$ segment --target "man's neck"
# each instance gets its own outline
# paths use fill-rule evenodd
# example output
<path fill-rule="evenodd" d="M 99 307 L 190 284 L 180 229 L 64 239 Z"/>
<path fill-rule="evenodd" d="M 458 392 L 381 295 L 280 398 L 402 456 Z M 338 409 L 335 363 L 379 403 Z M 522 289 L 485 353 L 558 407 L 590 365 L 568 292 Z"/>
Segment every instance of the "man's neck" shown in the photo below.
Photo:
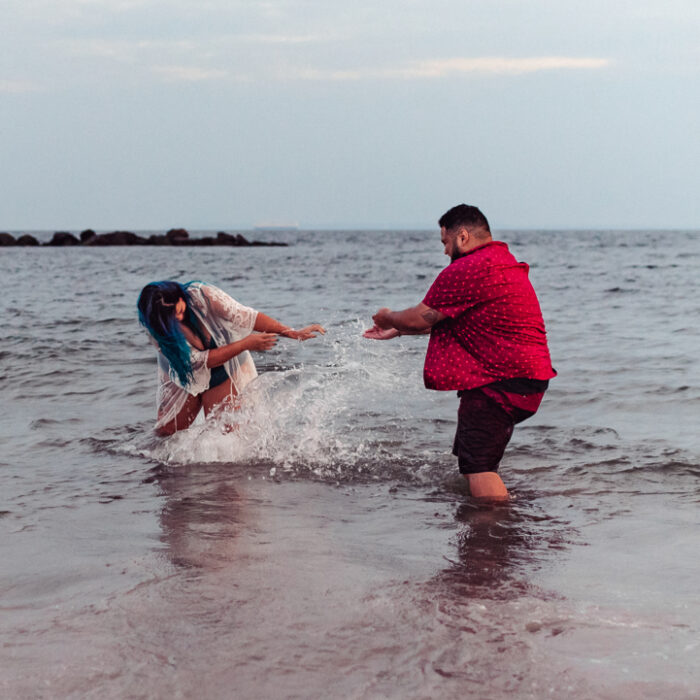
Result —
<path fill-rule="evenodd" d="M 453 262 L 457 260 L 470 254 L 476 250 L 486 245 L 494 242 L 493 238 L 489 237 L 487 238 L 483 238 L 477 239 L 472 242 L 471 240 L 465 249 L 456 252 L 451 258 Z"/>

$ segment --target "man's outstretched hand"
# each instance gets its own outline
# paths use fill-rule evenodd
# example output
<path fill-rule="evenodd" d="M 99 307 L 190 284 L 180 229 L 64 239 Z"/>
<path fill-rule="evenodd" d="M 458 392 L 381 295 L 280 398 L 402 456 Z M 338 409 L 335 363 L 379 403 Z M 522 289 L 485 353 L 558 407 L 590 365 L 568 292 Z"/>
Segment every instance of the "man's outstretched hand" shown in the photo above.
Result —
<path fill-rule="evenodd" d="M 393 328 L 380 328 L 376 325 L 362 333 L 364 338 L 379 340 L 388 340 L 396 337 L 400 335 L 399 331 Z"/>
<path fill-rule="evenodd" d="M 394 328 L 389 318 L 391 313 L 392 313 L 390 309 L 386 307 L 381 307 L 372 317 L 372 319 L 376 328 L 381 329 L 387 329 Z"/>

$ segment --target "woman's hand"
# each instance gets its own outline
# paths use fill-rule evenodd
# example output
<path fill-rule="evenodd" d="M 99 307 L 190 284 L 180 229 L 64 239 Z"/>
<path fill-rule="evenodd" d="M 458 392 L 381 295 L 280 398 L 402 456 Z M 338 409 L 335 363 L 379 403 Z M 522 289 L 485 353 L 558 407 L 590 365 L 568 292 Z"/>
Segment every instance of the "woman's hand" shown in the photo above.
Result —
<path fill-rule="evenodd" d="M 304 341 L 316 337 L 316 333 L 325 334 L 325 329 L 319 324 L 312 324 L 299 330 L 289 329 L 283 334 L 289 338 Z"/>
<path fill-rule="evenodd" d="M 268 333 L 264 332 L 262 333 L 253 333 L 246 337 L 247 345 L 247 349 L 251 351 L 265 351 L 271 349 L 277 343 L 278 335 L 274 333 Z"/>

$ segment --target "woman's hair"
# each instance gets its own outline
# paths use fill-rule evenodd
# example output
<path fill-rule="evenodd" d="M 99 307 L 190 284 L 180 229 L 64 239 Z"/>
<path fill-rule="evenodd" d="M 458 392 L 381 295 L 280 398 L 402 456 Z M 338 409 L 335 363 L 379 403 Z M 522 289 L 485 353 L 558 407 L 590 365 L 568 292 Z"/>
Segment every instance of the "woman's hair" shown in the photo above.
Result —
<path fill-rule="evenodd" d="M 200 332 L 199 324 L 191 310 L 187 286 L 174 281 L 158 281 L 147 284 L 140 293 L 137 305 L 140 322 L 155 340 L 184 387 L 192 380 L 192 369 L 190 357 L 190 348 L 175 317 L 175 307 L 178 300 L 183 299 L 187 306 L 185 320 L 196 332 Z"/>

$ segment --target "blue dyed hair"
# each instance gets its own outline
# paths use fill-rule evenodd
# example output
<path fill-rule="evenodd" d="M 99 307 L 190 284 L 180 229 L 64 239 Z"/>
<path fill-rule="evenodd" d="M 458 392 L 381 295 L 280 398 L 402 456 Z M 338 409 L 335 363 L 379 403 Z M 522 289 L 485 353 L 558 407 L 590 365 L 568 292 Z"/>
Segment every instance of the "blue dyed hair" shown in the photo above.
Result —
<path fill-rule="evenodd" d="M 184 321 L 200 334 L 200 326 L 190 307 L 190 300 L 187 288 L 189 284 L 183 285 L 174 281 L 158 281 L 147 284 L 140 293 L 137 305 L 140 323 L 145 327 L 156 342 L 183 386 L 187 385 L 192 379 L 192 368 L 190 358 L 190 347 L 185 338 L 175 317 L 175 305 L 179 299 L 183 299 L 187 307 Z"/>

